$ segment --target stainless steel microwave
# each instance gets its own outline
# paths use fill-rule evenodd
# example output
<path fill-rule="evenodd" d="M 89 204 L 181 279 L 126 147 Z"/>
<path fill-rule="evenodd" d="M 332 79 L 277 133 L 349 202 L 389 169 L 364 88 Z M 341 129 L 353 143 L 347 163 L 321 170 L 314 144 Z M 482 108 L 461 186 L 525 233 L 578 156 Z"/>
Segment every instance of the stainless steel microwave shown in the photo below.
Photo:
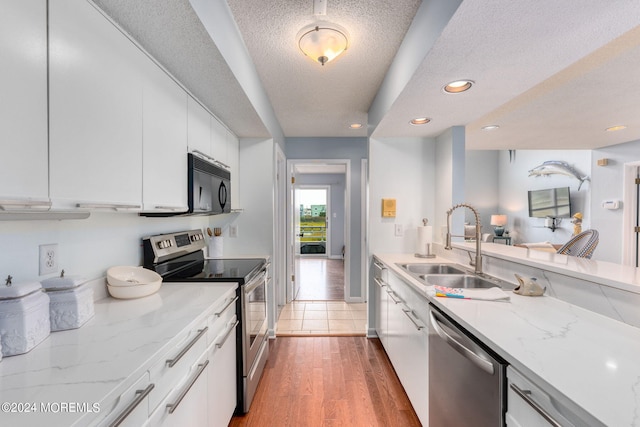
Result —
<path fill-rule="evenodd" d="M 188 157 L 188 214 L 197 215 L 209 215 L 227 213 L 231 212 L 230 185 L 230 172 L 227 170 L 218 166 L 189 152 Z"/>
<path fill-rule="evenodd" d="M 188 152 L 187 162 L 188 192 L 188 210 L 181 212 L 144 212 L 140 213 L 141 216 L 152 217 L 163 217 L 197 215 L 213 215 L 231 212 L 231 202 L 230 193 L 231 187 L 229 171 L 209 161 Z"/>

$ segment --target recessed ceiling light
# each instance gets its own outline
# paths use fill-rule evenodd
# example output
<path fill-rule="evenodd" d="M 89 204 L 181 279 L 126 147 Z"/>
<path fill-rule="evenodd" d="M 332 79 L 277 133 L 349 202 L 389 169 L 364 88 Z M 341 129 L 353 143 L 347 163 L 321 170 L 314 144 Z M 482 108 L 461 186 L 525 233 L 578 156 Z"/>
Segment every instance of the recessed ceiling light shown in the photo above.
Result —
<path fill-rule="evenodd" d="M 362 128 L 363 125 L 360 123 L 353 123 L 349 125 L 350 129 L 358 129 Z"/>
<path fill-rule="evenodd" d="M 428 123 L 432 120 L 430 119 L 425 117 L 421 117 L 419 118 L 415 118 L 410 121 L 410 124 L 413 125 L 423 125 Z"/>
<path fill-rule="evenodd" d="M 459 80 L 451 82 L 442 88 L 447 93 L 460 93 L 466 91 L 471 88 L 474 82 L 470 80 Z"/>
<path fill-rule="evenodd" d="M 608 132 L 612 132 L 621 130 L 626 129 L 626 126 L 624 125 L 619 125 L 615 126 L 609 127 L 605 129 Z"/>
<path fill-rule="evenodd" d="M 488 125 L 483 127 L 480 129 L 488 131 L 493 130 L 499 129 L 500 126 L 498 125 Z"/>

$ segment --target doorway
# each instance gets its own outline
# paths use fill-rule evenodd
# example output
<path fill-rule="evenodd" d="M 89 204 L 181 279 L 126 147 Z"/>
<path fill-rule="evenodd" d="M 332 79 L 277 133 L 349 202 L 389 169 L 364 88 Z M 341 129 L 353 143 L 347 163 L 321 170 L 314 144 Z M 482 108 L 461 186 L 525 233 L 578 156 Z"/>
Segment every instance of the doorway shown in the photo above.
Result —
<path fill-rule="evenodd" d="M 291 281 L 287 294 L 287 302 L 296 301 L 344 301 L 348 287 L 347 271 L 350 265 L 344 249 L 348 244 L 348 215 L 349 209 L 348 186 L 348 160 L 289 160 L 289 173 L 291 174 L 288 207 L 290 222 L 288 263 L 291 273 Z"/>

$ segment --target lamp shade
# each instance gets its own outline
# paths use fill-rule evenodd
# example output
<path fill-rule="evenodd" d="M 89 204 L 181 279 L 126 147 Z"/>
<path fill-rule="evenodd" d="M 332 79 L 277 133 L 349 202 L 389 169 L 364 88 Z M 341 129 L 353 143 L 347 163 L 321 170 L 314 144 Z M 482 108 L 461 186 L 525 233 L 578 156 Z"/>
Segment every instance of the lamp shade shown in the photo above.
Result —
<path fill-rule="evenodd" d="M 493 214 L 495 215 L 491 215 L 491 220 L 490 224 L 495 226 L 499 226 L 501 227 L 506 225 L 507 223 L 507 215 L 499 214 Z"/>
<path fill-rule="evenodd" d="M 322 65 L 334 59 L 348 48 L 348 39 L 346 31 L 332 25 L 317 26 L 309 27 L 300 31 L 298 35 L 298 44 L 300 49 L 304 54 Z"/>

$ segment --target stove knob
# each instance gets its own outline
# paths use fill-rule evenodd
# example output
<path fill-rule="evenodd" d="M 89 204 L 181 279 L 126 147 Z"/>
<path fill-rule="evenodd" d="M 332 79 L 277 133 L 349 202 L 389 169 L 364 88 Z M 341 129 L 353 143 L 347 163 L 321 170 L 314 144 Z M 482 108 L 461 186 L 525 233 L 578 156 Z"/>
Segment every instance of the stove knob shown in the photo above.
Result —
<path fill-rule="evenodd" d="M 163 249 L 164 247 L 164 243 L 165 242 L 161 241 L 157 243 L 157 245 L 159 249 Z"/>
<path fill-rule="evenodd" d="M 167 240 L 168 245 L 169 247 L 173 247 L 174 245 L 173 241 L 171 240 Z"/>

